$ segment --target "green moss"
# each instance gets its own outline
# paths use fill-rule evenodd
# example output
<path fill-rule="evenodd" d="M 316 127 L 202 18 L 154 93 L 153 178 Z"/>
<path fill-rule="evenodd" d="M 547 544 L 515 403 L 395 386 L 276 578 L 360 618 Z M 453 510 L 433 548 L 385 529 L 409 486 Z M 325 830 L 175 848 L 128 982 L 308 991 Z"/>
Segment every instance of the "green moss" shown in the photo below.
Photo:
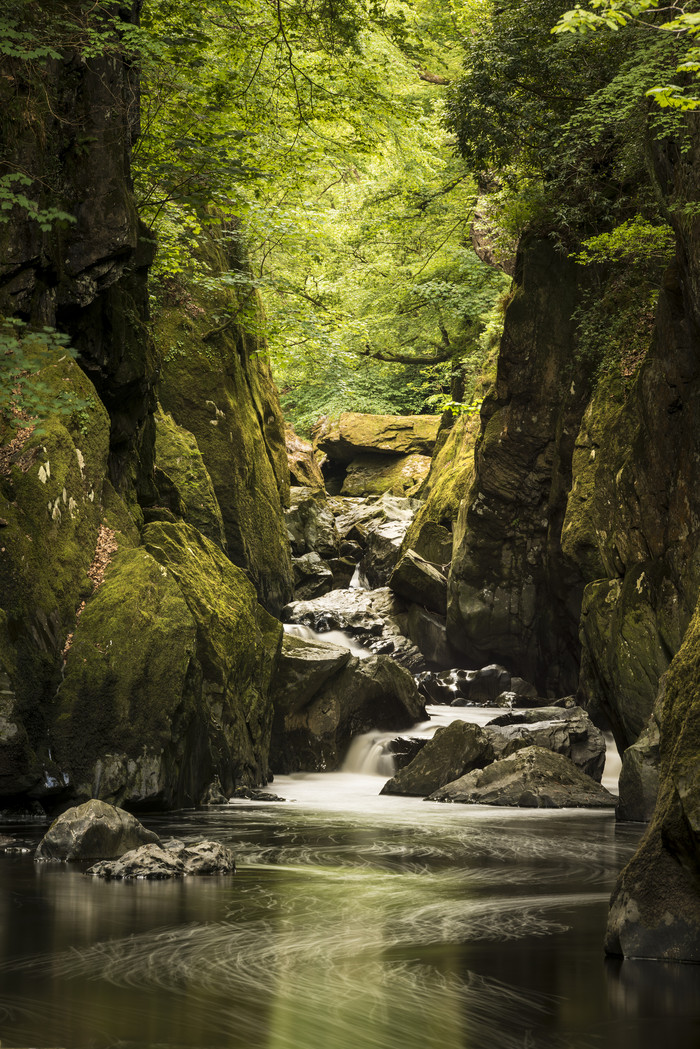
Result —
<path fill-rule="evenodd" d="M 182 309 L 166 308 L 159 314 L 156 337 L 162 360 L 160 396 L 163 407 L 181 427 L 193 434 L 211 480 L 222 515 L 228 551 L 233 562 L 248 571 L 262 601 L 275 612 L 291 597 L 293 586 L 290 551 L 282 512 L 289 499 L 289 479 L 284 436 L 284 425 L 265 354 L 255 338 L 235 324 L 222 325 L 218 333 L 212 334 L 212 316 L 227 306 L 225 302 L 201 300 L 207 311 L 197 304 L 189 318 Z"/>
<path fill-rule="evenodd" d="M 119 549 L 107 571 L 104 582 L 88 601 L 80 617 L 66 661 L 64 676 L 57 698 L 52 734 L 56 759 L 69 776 L 74 794 L 79 797 L 99 797 L 116 803 L 163 799 L 168 792 L 165 752 L 177 743 L 176 726 L 193 709 L 194 699 L 186 684 L 195 650 L 196 625 L 175 581 L 143 548 Z M 103 776 L 110 756 L 123 757 L 122 764 L 144 765 L 157 772 L 146 797 L 135 796 L 134 785 Z"/>
<path fill-rule="evenodd" d="M 462 415 L 457 418 L 440 445 L 432 463 L 430 473 L 421 494 L 425 500 L 409 527 L 402 546 L 402 553 L 414 545 L 424 524 L 429 521 L 452 530 L 457 519 L 461 503 L 468 493 L 474 474 L 474 446 L 479 426 L 479 418 L 472 415 Z"/>
<path fill-rule="evenodd" d="M 186 430 L 175 423 L 171 415 L 164 413 L 160 407 L 155 416 L 156 430 L 156 464 L 170 479 L 175 487 L 184 506 L 184 518 L 220 547 L 227 549 L 222 516 L 213 485 L 194 436 Z"/>

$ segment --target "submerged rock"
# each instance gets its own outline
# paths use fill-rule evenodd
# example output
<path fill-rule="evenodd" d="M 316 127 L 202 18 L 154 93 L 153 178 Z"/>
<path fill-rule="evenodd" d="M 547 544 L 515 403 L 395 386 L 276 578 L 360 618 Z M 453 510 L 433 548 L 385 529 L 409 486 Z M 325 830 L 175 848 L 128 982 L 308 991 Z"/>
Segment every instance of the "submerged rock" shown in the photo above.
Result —
<path fill-rule="evenodd" d="M 469 773 L 444 786 L 429 796 L 428 801 L 450 802 L 538 808 L 560 808 L 571 807 L 600 808 L 615 807 L 616 799 L 606 789 L 579 770 L 568 758 L 541 747 L 529 746 L 483 768 Z"/>
<path fill-rule="evenodd" d="M 414 759 L 399 771 L 385 784 L 380 793 L 420 796 L 425 796 L 475 768 L 482 768 L 494 760 L 494 750 L 490 738 L 479 726 L 461 721 L 457 721 L 437 729 L 434 736 L 428 740 Z"/>
<path fill-rule="evenodd" d="M 235 873 L 235 858 L 231 849 L 216 842 L 207 840 L 192 844 L 173 839 L 161 844 L 144 845 L 125 854 L 116 860 L 99 862 L 87 870 L 88 875 L 110 879 L 162 879 L 195 875 L 226 875 Z"/>
<path fill-rule="evenodd" d="M 81 805 L 68 810 L 55 820 L 36 849 L 35 859 L 39 861 L 47 860 L 74 861 L 116 858 L 140 846 L 159 845 L 161 839 L 153 832 L 148 830 L 132 815 L 124 810 L 98 800 L 93 799 Z"/>

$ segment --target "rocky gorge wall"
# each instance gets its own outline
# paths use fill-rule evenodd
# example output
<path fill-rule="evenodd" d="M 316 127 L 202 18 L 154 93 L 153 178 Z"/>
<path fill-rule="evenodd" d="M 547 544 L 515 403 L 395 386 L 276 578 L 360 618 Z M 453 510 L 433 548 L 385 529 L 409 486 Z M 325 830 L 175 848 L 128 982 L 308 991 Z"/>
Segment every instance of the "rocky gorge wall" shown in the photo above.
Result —
<path fill-rule="evenodd" d="M 30 187 L 39 207 L 59 207 L 75 219 L 44 231 L 19 205 L 1 227 L 0 314 L 26 322 L 43 335 L 22 345 L 23 364 L 12 403 L 0 417 L 0 798 L 7 804 L 58 806 L 91 796 L 130 806 L 196 804 L 212 782 L 224 789 L 266 783 L 272 721 L 271 684 L 283 628 L 259 602 L 276 612 L 291 594 L 291 562 L 283 515 L 289 484 L 284 448 L 284 425 L 262 345 L 234 321 L 214 337 L 205 337 L 225 303 L 205 301 L 182 313 L 183 327 L 164 309 L 157 320 L 155 340 L 149 323 L 147 275 L 152 253 L 151 237 L 136 215 L 130 176 L 131 149 L 139 130 L 139 85 L 134 67 L 113 48 L 86 63 L 73 45 L 59 59 L 36 64 L 6 59 L 3 78 L 2 158 L 5 172 L 20 170 L 43 176 Z M 137 22 L 140 3 L 121 5 L 116 20 Z M 76 358 L 52 335 L 55 329 L 67 336 Z M 178 353 L 186 336 L 189 358 Z"/>
<path fill-rule="evenodd" d="M 554 693 L 575 691 L 588 710 L 611 725 L 624 760 L 619 815 L 648 820 L 659 794 L 652 820 L 638 854 L 621 876 L 613 901 L 607 947 L 611 953 L 696 961 L 700 912 L 700 840 L 697 814 L 700 801 L 697 631 L 699 510 L 698 497 L 700 361 L 700 227 L 691 203 L 698 200 L 698 130 L 696 118 L 689 118 L 691 150 L 657 149 L 657 175 L 677 236 L 677 253 L 661 287 L 652 343 L 630 385 L 611 374 L 597 379 L 576 366 L 576 333 L 571 319 L 582 285 L 581 273 L 544 242 L 526 238 L 519 248 L 512 301 L 507 310 L 495 391 L 484 403 L 472 487 L 460 510 L 450 577 L 448 623 L 450 642 L 475 664 L 496 660 Z"/>

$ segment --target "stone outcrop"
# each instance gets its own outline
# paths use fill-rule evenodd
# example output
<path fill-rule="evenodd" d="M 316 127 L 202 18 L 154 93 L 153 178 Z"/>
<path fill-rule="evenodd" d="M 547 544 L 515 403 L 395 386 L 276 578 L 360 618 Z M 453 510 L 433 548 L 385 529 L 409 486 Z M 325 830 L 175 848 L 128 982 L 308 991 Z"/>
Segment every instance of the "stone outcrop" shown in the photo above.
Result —
<path fill-rule="evenodd" d="M 413 496 L 418 494 L 431 468 L 431 458 L 427 455 L 415 453 L 404 456 L 372 455 L 368 454 L 356 457 L 348 464 L 341 490 L 341 495 L 350 496 L 379 496 L 387 492 L 397 496 Z"/>
<path fill-rule="evenodd" d="M 164 410 L 195 438 L 211 480 L 222 515 L 229 558 L 248 572 L 264 605 L 276 615 L 293 593 L 292 565 L 282 508 L 289 504 L 289 475 L 283 418 L 263 342 L 236 324 L 212 326 L 211 316 L 234 307 L 233 293 L 221 292 L 202 293 L 187 312 L 180 305 L 162 306 L 156 319 L 155 337 L 161 363 L 159 397 Z M 240 258 L 225 257 L 214 242 L 201 240 L 196 250 L 213 274 L 245 267 Z"/>
<path fill-rule="evenodd" d="M 324 486 L 324 481 L 320 466 L 316 458 L 311 442 L 306 441 L 297 434 L 287 422 L 285 426 L 285 440 L 290 481 L 293 486 L 307 487 L 313 490 L 322 490 Z"/>
<path fill-rule="evenodd" d="M 58 860 L 68 862 L 117 858 L 130 851 L 145 846 L 160 845 L 160 840 L 154 832 L 148 830 L 130 813 L 98 800 L 90 800 L 82 805 L 69 809 L 54 821 L 36 849 L 35 856 L 36 861 Z"/>
<path fill-rule="evenodd" d="M 270 682 L 282 633 L 282 627 L 260 607 L 251 583 L 211 542 L 188 524 L 153 523 L 144 530 L 144 546 L 117 550 L 103 582 L 82 612 L 67 659 L 50 729 L 55 758 L 73 797 L 98 797 L 117 804 L 170 806 L 196 803 L 215 775 L 229 794 L 237 783 L 256 785 L 269 779 L 268 755 L 272 718 Z"/>
<path fill-rule="evenodd" d="M 617 800 L 607 790 L 578 769 L 568 758 L 541 747 L 529 746 L 482 769 L 471 772 L 435 791 L 427 800 L 433 801 L 533 808 L 612 808 Z"/>
<path fill-rule="evenodd" d="M 444 616 L 447 608 L 447 580 L 440 571 L 413 551 L 409 549 L 397 564 L 389 579 L 389 587 L 401 596 Z"/>
<path fill-rule="evenodd" d="M 430 457 L 434 449 L 440 422 L 440 416 L 388 416 L 353 413 L 343 413 L 336 421 L 325 417 L 314 429 L 314 447 L 333 461 L 348 463 L 365 453 L 376 455 L 382 454 L 404 455 L 418 454 Z"/>
<path fill-rule="evenodd" d="M 560 695 L 576 691 L 580 654 L 578 627 L 583 582 L 579 570 L 564 559 L 559 541 L 571 476 L 571 453 L 590 391 L 583 375 L 578 374 L 573 352 L 576 322 L 572 317 L 580 297 L 580 271 L 547 241 L 524 238 L 518 253 L 512 300 L 507 308 L 495 388 L 484 401 L 481 413 L 481 436 L 476 449 L 474 479 L 456 525 L 448 613 L 448 638 L 472 666 L 503 662 L 546 692 Z"/>

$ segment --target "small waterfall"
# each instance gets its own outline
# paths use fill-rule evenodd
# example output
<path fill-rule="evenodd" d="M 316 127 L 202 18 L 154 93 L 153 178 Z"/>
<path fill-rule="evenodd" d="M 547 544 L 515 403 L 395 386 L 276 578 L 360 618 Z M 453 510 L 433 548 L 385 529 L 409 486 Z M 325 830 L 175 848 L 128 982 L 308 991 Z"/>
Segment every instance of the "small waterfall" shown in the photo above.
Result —
<path fill-rule="evenodd" d="M 622 760 L 611 732 L 604 733 L 606 748 L 606 760 L 601 783 L 607 790 L 616 795 L 619 793 L 619 777 L 621 769 Z"/>
<path fill-rule="evenodd" d="M 348 649 L 352 655 L 362 658 L 369 658 L 374 654 L 361 645 L 348 634 L 343 631 L 337 630 L 326 631 L 322 633 L 314 630 L 306 625 L 285 623 L 284 628 L 285 633 L 311 641 L 332 644 Z"/>
<path fill-rule="evenodd" d="M 341 770 L 346 773 L 381 776 L 386 779 L 392 777 L 396 771 L 394 758 L 388 749 L 389 742 L 397 737 L 397 732 L 389 733 L 376 730 L 353 738 Z"/>

